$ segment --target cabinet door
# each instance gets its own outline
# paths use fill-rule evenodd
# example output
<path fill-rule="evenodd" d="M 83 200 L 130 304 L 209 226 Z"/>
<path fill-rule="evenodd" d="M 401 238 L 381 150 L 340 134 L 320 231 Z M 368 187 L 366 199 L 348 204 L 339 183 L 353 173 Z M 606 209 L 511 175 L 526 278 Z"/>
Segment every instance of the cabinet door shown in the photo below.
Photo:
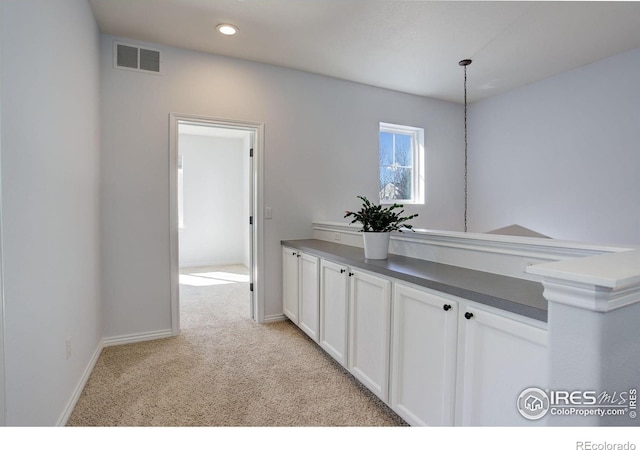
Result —
<path fill-rule="evenodd" d="M 319 342 L 319 258 L 303 253 L 300 258 L 299 269 L 300 302 L 299 303 L 299 325 L 302 330 L 316 342 Z"/>
<path fill-rule="evenodd" d="M 299 253 L 295 250 L 283 246 L 282 254 L 283 262 L 283 313 L 292 321 L 297 325 L 298 323 L 299 301 L 299 268 L 298 257 Z"/>
<path fill-rule="evenodd" d="M 348 368 L 353 375 L 382 400 L 386 402 L 388 398 L 388 391 L 390 320 L 390 281 L 386 279 L 359 271 L 351 270 L 350 276 L 349 315 L 349 333 Z"/>
<path fill-rule="evenodd" d="M 390 406 L 411 425 L 424 426 L 453 425 L 457 345 L 458 303 L 429 291 L 411 287 L 395 282 L 392 309 L 393 313 Z"/>
<path fill-rule="evenodd" d="M 348 337 L 347 332 L 348 310 L 348 268 L 329 261 L 321 260 L 320 289 L 320 346 L 330 355 L 343 366 L 347 368 L 347 355 Z"/>
<path fill-rule="evenodd" d="M 466 306 L 459 316 L 460 339 L 459 354 L 459 368 L 456 421 L 458 425 L 469 426 L 526 426 L 546 424 L 545 420 L 531 421 L 521 416 L 517 409 L 518 397 L 524 389 L 532 387 L 546 388 L 547 382 L 547 331 L 543 329 L 497 313 L 488 312 L 482 309 Z"/>

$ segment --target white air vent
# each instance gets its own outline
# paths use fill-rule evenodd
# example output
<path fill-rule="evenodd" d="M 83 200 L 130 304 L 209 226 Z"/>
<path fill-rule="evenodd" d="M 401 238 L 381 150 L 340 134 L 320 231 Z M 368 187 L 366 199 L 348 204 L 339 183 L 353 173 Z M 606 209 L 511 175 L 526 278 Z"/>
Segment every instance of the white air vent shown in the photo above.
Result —
<path fill-rule="evenodd" d="M 138 71 L 157 74 L 161 73 L 161 54 L 159 50 L 151 49 L 118 42 L 114 42 L 114 67 L 120 69 Z"/>

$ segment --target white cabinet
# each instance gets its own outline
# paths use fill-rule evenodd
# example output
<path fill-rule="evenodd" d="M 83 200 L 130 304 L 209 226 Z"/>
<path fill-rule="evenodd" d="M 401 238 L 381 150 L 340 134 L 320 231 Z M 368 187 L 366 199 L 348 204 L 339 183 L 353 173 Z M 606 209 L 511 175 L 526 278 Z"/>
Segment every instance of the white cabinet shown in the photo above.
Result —
<path fill-rule="evenodd" d="M 517 400 L 523 390 L 530 387 L 546 388 L 547 352 L 547 332 L 542 323 L 484 306 L 477 306 L 466 300 L 452 298 L 427 289 L 396 282 L 394 286 L 390 394 L 390 406 L 411 425 L 515 426 L 544 425 L 544 420 L 532 422 L 521 416 L 517 409 Z"/>
<path fill-rule="evenodd" d="M 351 373 L 380 399 L 386 402 L 388 398 L 389 353 L 390 333 L 390 305 L 391 281 L 387 279 L 364 272 L 352 269 L 349 274 L 350 279 L 349 302 L 349 331 L 348 368 Z"/>
<path fill-rule="evenodd" d="M 283 247 L 282 251 L 283 265 L 283 312 L 293 323 L 298 324 L 299 304 L 299 265 L 298 258 L 299 252 L 290 248 Z"/>
<path fill-rule="evenodd" d="M 299 306 L 300 304 L 299 317 L 299 327 L 317 343 L 319 340 L 319 258 L 303 253 L 300 256 L 299 276 L 300 294 Z"/>
<path fill-rule="evenodd" d="M 337 361 L 349 370 L 354 376 L 383 401 L 387 401 L 389 372 L 388 364 L 390 329 L 390 303 L 391 281 L 373 274 L 357 270 L 323 259 L 321 263 L 320 288 L 320 345 Z"/>
<path fill-rule="evenodd" d="M 386 402 L 388 397 L 390 324 L 391 280 L 325 260 L 321 260 L 296 250 L 283 247 L 283 311 L 290 319 L 318 343 L 330 355 L 341 364 L 378 397 Z"/>
<path fill-rule="evenodd" d="M 347 368 L 348 328 L 348 302 L 349 284 L 348 267 L 322 259 L 320 265 L 320 346 L 331 356 L 344 367 Z"/>
<path fill-rule="evenodd" d="M 395 282 L 392 305 L 393 322 L 392 331 L 390 402 L 391 408 L 410 424 L 418 426 L 433 426 L 454 425 L 454 407 L 457 343 L 458 313 L 459 307 L 457 301 L 437 294 L 432 291 Z"/>
<path fill-rule="evenodd" d="M 319 258 L 287 247 L 283 247 L 283 311 L 285 315 L 315 341 L 319 342 Z"/>
<path fill-rule="evenodd" d="M 543 389 L 547 386 L 547 331 L 530 321 L 511 318 L 501 312 L 495 313 L 467 304 L 459 313 L 459 370 L 457 391 L 456 424 L 464 426 L 520 426 L 545 425 L 545 420 L 532 421 L 522 418 L 517 409 L 517 398 L 523 390 L 530 387 L 539 387 Z"/>
<path fill-rule="evenodd" d="M 518 398 L 523 390 L 532 387 L 546 388 L 548 360 L 546 324 L 521 316 L 437 291 L 351 267 L 283 246 L 283 312 L 366 387 L 410 424 L 419 426 L 544 425 L 546 420 L 530 421 L 522 417 L 517 410 Z"/>

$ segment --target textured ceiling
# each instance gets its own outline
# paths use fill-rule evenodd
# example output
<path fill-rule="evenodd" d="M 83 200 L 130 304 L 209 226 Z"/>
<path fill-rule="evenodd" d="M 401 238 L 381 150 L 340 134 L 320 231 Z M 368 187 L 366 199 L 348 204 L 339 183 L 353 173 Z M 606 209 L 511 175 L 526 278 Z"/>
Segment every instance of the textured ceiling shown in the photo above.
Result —
<path fill-rule="evenodd" d="M 470 102 L 513 89 L 542 79 L 640 46 L 640 2 L 511 1 L 381 1 L 359 0 L 90 0 L 99 28 L 106 34 L 277 65 L 404 92 L 458 102 L 463 102 L 463 69 L 457 63 L 462 59 L 469 58 L 474 61 L 468 68 L 468 98 Z M 238 25 L 240 31 L 234 38 L 216 34 L 215 26 L 223 21 Z"/>

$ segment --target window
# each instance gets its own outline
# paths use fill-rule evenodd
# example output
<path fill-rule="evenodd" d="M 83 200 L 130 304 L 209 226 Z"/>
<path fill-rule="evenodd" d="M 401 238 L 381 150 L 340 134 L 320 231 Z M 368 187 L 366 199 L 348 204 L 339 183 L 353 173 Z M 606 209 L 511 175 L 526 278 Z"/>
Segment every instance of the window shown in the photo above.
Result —
<path fill-rule="evenodd" d="M 424 204 L 424 130 L 420 128 L 384 123 L 380 123 L 379 132 L 379 197 L 381 203 Z"/>

